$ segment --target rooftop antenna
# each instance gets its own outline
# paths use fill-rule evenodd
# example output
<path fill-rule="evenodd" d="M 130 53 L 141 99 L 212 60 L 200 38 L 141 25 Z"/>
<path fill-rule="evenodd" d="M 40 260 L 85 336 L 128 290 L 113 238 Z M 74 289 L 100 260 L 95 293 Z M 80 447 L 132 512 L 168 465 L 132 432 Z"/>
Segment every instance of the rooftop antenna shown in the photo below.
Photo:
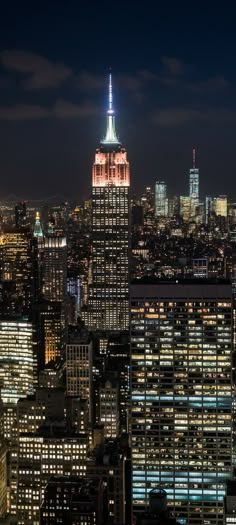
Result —
<path fill-rule="evenodd" d="M 195 148 L 193 148 L 192 153 L 192 166 L 194 170 L 195 168 L 195 164 L 196 152 Z"/>

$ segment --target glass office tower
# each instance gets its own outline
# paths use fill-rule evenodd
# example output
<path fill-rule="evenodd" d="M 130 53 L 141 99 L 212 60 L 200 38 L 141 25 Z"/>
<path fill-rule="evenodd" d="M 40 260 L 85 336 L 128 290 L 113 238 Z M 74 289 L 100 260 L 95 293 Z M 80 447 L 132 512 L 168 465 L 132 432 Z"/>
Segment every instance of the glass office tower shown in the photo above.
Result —
<path fill-rule="evenodd" d="M 199 170 L 200 169 L 196 168 L 195 161 L 195 149 L 193 149 L 193 155 L 192 168 L 190 168 L 189 173 L 189 186 L 190 208 L 190 218 L 194 218 L 196 214 L 196 207 L 198 206 L 199 202 Z"/>
<path fill-rule="evenodd" d="M 223 500 L 225 492 L 225 480 L 231 476 L 231 414 L 232 410 L 231 367 L 231 339 L 232 335 L 231 310 L 231 286 L 227 284 L 212 284 L 205 279 L 204 283 L 192 284 L 171 283 L 155 284 L 133 284 L 131 288 L 132 420 L 132 458 L 133 468 L 132 481 L 134 513 L 148 507 L 148 494 L 153 488 L 160 487 L 166 490 L 170 507 L 174 510 L 176 519 L 189 525 L 218 525 L 223 523 Z"/>
<path fill-rule="evenodd" d="M 155 216 L 158 217 L 166 217 L 168 214 L 168 207 L 167 190 L 167 186 L 165 182 L 158 182 L 158 180 L 155 184 Z"/>

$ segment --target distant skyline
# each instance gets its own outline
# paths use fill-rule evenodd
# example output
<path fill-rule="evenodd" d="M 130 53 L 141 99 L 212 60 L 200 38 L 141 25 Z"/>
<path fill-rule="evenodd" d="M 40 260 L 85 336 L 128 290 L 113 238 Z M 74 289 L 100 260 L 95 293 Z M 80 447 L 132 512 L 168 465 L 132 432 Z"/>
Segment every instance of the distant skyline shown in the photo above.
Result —
<path fill-rule="evenodd" d="M 192 160 L 192 147 L 196 148 L 197 165 L 200 170 L 200 196 L 225 194 L 236 199 L 235 174 L 236 112 L 235 31 L 236 7 L 229 9 L 215 6 L 208 11 L 202 2 L 195 6 L 168 5 L 155 7 L 152 2 L 121 1 L 118 6 L 107 1 L 91 2 L 80 7 L 76 1 L 60 1 L 36 5 L 26 1 L 20 5 L 16 2 L 2 6 L 0 25 L 1 42 L 0 49 L 0 200 L 12 194 L 25 199 L 41 199 L 60 194 L 66 199 L 80 202 L 91 194 L 91 171 L 96 147 L 105 132 L 105 119 L 108 70 L 112 66 L 117 131 L 122 143 L 127 149 L 130 164 L 132 193 L 141 193 L 147 184 L 153 186 L 156 180 L 166 181 L 169 195 L 188 194 L 188 173 Z"/>

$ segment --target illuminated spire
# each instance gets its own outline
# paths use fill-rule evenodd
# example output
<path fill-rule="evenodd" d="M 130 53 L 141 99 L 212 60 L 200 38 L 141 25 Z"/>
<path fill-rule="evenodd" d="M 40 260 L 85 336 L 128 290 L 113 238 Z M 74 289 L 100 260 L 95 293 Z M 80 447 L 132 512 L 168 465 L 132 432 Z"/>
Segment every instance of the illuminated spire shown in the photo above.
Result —
<path fill-rule="evenodd" d="M 43 233 L 40 220 L 40 214 L 37 210 L 35 218 L 34 235 L 36 237 L 43 237 Z"/>
<path fill-rule="evenodd" d="M 113 104 L 112 83 L 112 76 L 110 72 L 109 77 L 109 95 L 108 100 L 107 121 L 107 126 L 105 138 L 100 142 L 103 144 L 119 144 L 119 142 L 118 138 L 116 134 L 115 125 L 115 113 L 113 108 Z"/>
<path fill-rule="evenodd" d="M 193 156 L 192 161 L 192 166 L 194 170 L 195 168 L 195 163 L 196 151 L 194 147 L 192 151 Z"/>

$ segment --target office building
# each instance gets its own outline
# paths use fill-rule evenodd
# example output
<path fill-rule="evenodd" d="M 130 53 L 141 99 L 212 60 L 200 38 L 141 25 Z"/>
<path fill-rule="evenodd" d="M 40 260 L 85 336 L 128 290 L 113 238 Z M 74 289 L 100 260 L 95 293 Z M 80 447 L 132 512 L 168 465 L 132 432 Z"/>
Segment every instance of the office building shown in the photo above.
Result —
<path fill-rule="evenodd" d="M 18 478 L 17 509 L 17 513 L 18 525 L 39 525 L 39 515 L 40 507 L 47 482 L 50 476 L 59 475 L 68 476 L 73 475 L 84 476 L 86 473 L 86 463 L 88 451 L 88 435 L 84 433 L 72 436 L 66 435 L 65 430 L 61 425 L 57 427 L 49 423 L 48 427 L 41 427 L 36 434 L 23 434 L 19 436 Z"/>
<path fill-rule="evenodd" d="M 7 449 L 5 441 L 2 435 L 1 434 L 0 441 L 0 518 L 4 518 L 7 514 L 7 458 L 6 460 L 7 453 Z"/>
<path fill-rule="evenodd" d="M 45 300 L 55 302 L 64 302 L 66 298 L 67 288 L 67 251 L 66 238 L 61 236 L 51 235 L 52 236 L 38 237 L 39 254 L 41 273 L 41 278 L 42 294 Z"/>
<path fill-rule="evenodd" d="M 56 362 L 56 361 L 61 359 L 65 346 L 65 338 L 66 330 L 65 325 L 64 306 L 61 301 L 55 302 L 45 300 L 41 300 L 33 305 L 33 318 L 35 330 L 34 331 L 34 336 L 35 350 L 37 354 L 38 368 L 41 371 L 46 365 L 52 361 Z"/>
<path fill-rule="evenodd" d="M 162 182 L 156 182 L 155 185 L 155 216 L 158 217 L 166 217 L 168 214 L 168 205 L 167 192 L 167 188 L 166 183 Z"/>
<path fill-rule="evenodd" d="M 193 258 L 192 261 L 192 274 L 193 278 L 207 279 L 208 277 L 208 259 L 207 257 L 203 257 L 201 258 Z"/>
<path fill-rule="evenodd" d="M 112 523 L 115 525 L 127 523 L 126 518 L 126 504 L 129 504 L 130 497 L 127 493 L 126 480 L 125 474 L 126 468 L 126 460 L 127 456 L 120 449 L 118 441 L 113 439 L 106 439 L 101 445 L 97 446 L 87 461 L 87 470 L 86 475 L 90 479 L 95 479 L 100 478 L 107 484 L 107 498 L 108 518 L 107 523 Z"/>
<path fill-rule="evenodd" d="M 192 525 L 201 525 L 205 523 L 212 525 L 223 523 L 223 501 L 225 493 L 225 481 L 231 477 L 232 436 L 231 431 L 232 424 L 231 345 L 232 330 L 231 285 L 226 283 L 214 284 L 205 279 L 201 280 L 191 281 L 142 284 L 131 284 L 131 324 L 132 398 L 131 402 L 132 416 L 132 461 L 133 467 L 132 482 L 134 514 L 147 508 L 149 490 L 159 487 L 167 491 L 170 508 L 174 510 L 176 519 Z"/>
<path fill-rule="evenodd" d="M 99 422 L 104 425 L 104 433 L 105 437 L 117 438 L 119 431 L 119 388 L 118 381 L 109 379 L 108 379 L 100 383 L 99 388 Z"/>
<path fill-rule="evenodd" d="M 33 348 L 33 331 L 32 322 L 26 317 L 19 317 L 15 316 L 11 318 L 0 319 L 0 375 L 1 395 L 4 405 L 11 404 L 16 404 L 20 397 L 26 397 L 28 394 L 33 393 L 33 389 L 35 381 L 35 367 L 36 365 Z"/>
<path fill-rule="evenodd" d="M 69 334 L 69 341 L 66 347 L 66 386 L 68 396 L 76 396 L 88 400 L 90 415 L 90 422 L 92 419 L 93 389 L 93 374 L 92 370 L 93 364 L 93 344 L 91 339 L 87 334 L 84 338 L 78 335 L 77 336 L 75 331 Z"/>
<path fill-rule="evenodd" d="M 26 203 L 24 202 L 19 202 L 15 207 L 15 225 L 17 229 L 26 228 L 27 218 Z"/>
<path fill-rule="evenodd" d="M 50 361 L 43 369 L 39 371 L 39 375 L 38 380 L 39 387 L 53 388 L 62 387 L 64 388 L 64 382 L 65 384 L 64 377 L 64 370 L 63 361 L 59 360 L 55 361 Z"/>
<path fill-rule="evenodd" d="M 180 196 L 180 215 L 182 218 L 184 223 L 185 222 L 189 222 L 190 219 L 191 203 L 190 197 L 186 196 Z"/>
<path fill-rule="evenodd" d="M 212 207 L 213 197 L 209 196 L 206 196 L 205 199 L 205 224 L 207 225 L 209 221 L 209 217 L 212 210 Z"/>
<path fill-rule="evenodd" d="M 227 196 L 220 196 L 214 198 L 212 204 L 212 209 L 216 215 L 216 216 L 227 217 L 228 212 L 227 208 L 228 208 L 227 200 Z"/>
<path fill-rule="evenodd" d="M 40 511 L 40 525 L 57 525 L 60 523 L 70 525 L 104 525 L 107 521 L 107 490 L 106 485 L 101 478 L 92 479 L 74 476 L 52 476 L 48 481 L 43 497 L 43 500 Z"/>
<path fill-rule="evenodd" d="M 152 489 L 149 493 L 149 507 L 148 511 L 139 514 L 137 517 L 136 525 L 181 525 L 180 523 L 176 522 L 176 520 L 169 511 L 167 504 L 167 496 L 166 492 L 162 489 L 155 488 L 157 489 Z"/>
<path fill-rule="evenodd" d="M 168 199 L 168 215 L 169 217 L 173 217 L 179 213 L 179 201 L 178 196 L 174 196 L 174 197 Z"/>
<path fill-rule="evenodd" d="M 32 269 L 31 246 L 32 239 L 30 233 L 26 231 L 14 230 L 6 229 L 0 236 L 0 245 L 1 281 L 14 283 L 15 287 L 15 302 L 17 302 L 18 311 L 22 311 L 24 313 L 28 312 L 32 301 Z"/>
<path fill-rule="evenodd" d="M 129 322 L 128 267 L 129 235 L 129 188 L 130 184 L 129 167 L 126 150 L 120 143 L 115 131 L 115 114 L 112 99 L 112 83 L 110 74 L 109 81 L 109 107 L 107 113 L 107 128 L 105 138 L 101 141 L 100 146 L 96 151 L 92 179 L 92 280 L 89 292 L 89 312 L 88 321 L 90 329 L 120 330 L 127 329 Z"/>
<path fill-rule="evenodd" d="M 236 479 L 234 478 L 229 480 L 228 480 L 226 488 L 226 494 L 224 498 L 224 525 L 236 525 Z"/>

